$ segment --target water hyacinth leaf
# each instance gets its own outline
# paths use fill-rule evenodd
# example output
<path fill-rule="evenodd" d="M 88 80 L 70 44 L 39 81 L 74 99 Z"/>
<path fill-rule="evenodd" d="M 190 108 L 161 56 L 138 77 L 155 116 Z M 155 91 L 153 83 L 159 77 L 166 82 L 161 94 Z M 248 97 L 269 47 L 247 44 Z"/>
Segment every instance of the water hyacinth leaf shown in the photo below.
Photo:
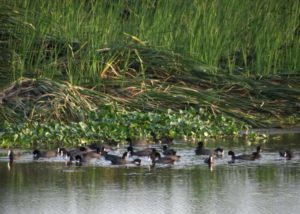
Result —
<path fill-rule="evenodd" d="M 15 133 L 13 136 L 13 140 L 14 142 L 17 141 L 18 137 L 19 139 L 19 134 Z"/>

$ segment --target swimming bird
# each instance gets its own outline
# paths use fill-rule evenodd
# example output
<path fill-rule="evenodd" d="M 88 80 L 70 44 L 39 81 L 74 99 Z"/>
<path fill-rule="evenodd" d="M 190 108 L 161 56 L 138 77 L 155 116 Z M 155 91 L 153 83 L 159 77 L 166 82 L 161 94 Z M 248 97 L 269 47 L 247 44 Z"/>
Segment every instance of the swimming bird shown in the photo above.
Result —
<path fill-rule="evenodd" d="M 58 151 L 58 156 L 64 157 L 67 156 L 68 152 L 67 149 L 63 148 L 58 148 L 57 151 L 58 149 L 57 153 Z"/>
<path fill-rule="evenodd" d="M 15 152 L 11 149 L 9 149 L 8 152 L 8 159 L 11 163 L 12 162 L 16 160 L 19 160 L 20 159 L 22 155 L 21 152 Z"/>
<path fill-rule="evenodd" d="M 115 165 L 121 165 L 130 164 L 134 164 L 138 166 L 142 165 L 141 164 L 141 159 L 137 158 L 131 161 L 130 161 L 126 159 L 127 156 L 126 151 L 121 158 L 113 159 L 111 161 L 112 164 Z"/>
<path fill-rule="evenodd" d="M 213 153 L 215 157 L 218 157 L 219 158 L 224 156 L 224 149 L 219 147 L 215 149 Z"/>
<path fill-rule="evenodd" d="M 279 153 L 281 158 L 282 157 L 283 157 L 287 160 L 291 160 L 293 157 L 293 155 L 291 151 L 287 150 L 283 152 L 281 150 Z"/>
<path fill-rule="evenodd" d="M 163 155 L 176 155 L 176 151 L 173 149 L 168 148 L 168 147 L 169 146 L 165 145 L 163 147 L 163 153 L 162 151 Z"/>
<path fill-rule="evenodd" d="M 114 148 L 119 146 L 119 142 L 116 141 L 112 139 L 107 139 L 106 138 L 105 143 L 92 143 L 87 146 L 90 149 L 94 150 L 101 149 L 103 147 L 107 150 L 114 150 Z"/>
<path fill-rule="evenodd" d="M 128 141 L 129 146 L 145 147 L 149 146 L 148 145 L 148 141 L 145 139 L 138 139 L 132 140 L 132 139 L 128 137 L 129 138 L 126 138 L 127 143 Z"/>
<path fill-rule="evenodd" d="M 109 153 L 103 148 L 101 151 L 102 156 L 106 159 L 104 160 L 106 160 L 110 161 L 114 159 L 119 158 L 119 156 L 111 154 L 107 154 Z"/>
<path fill-rule="evenodd" d="M 8 170 L 11 171 L 13 164 L 14 159 L 15 159 L 13 150 L 10 149 L 8 152 L 8 163 L 7 167 L 8 165 Z"/>
<path fill-rule="evenodd" d="M 177 161 L 179 161 L 181 157 L 182 156 L 176 155 L 167 155 L 163 156 L 165 157 L 172 160 Z"/>
<path fill-rule="evenodd" d="M 211 171 L 213 171 L 214 163 L 214 155 L 210 154 L 212 155 L 208 155 L 210 156 L 204 160 L 204 163 L 206 163 L 210 170 Z"/>
<path fill-rule="evenodd" d="M 50 158 L 55 157 L 57 156 L 57 152 L 55 151 L 41 151 L 37 149 L 35 149 L 34 151 L 33 149 L 32 155 L 33 153 L 33 158 L 34 160 L 38 160 L 40 158 Z"/>
<path fill-rule="evenodd" d="M 156 163 L 157 164 L 173 164 L 175 160 L 174 160 L 171 158 L 167 156 L 163 157 L 161 157 L 160 153 L 155 150 L 157 149 L 153 148 L 152 150 L 153 150 L 149 157 L 150 157 L 150 158 L 152 161 L 152 167 L 154 167 Z"/>
<path fill-rule="evenodd" d="M 11 149 L 9 149 L 8 152 L 8 169 L 11 170 L 12 168 L 13 163 L 15 160 L 19 160 L 21 158 L 21 154 L 20 152 L 16 153 Z"/>
<path fill-rule="evenodd" d="M 197 155 L 210 155 L 212 153 L 211 150 L 207 149 L 205 149 L 202 141 L 199 141 L 195 151 L 196 156 Z"/>
<path fill-rule="evenodd" d="M 211 155 L 211 154 L 215 156 L 216 157 L 220 157 L 224 155 L 224 149 L 223 149 L 219 147 L 214 150 L 212 150 L 204 148 L 204 145 L 202 141 L 199 141 L 195 151 L 196 156 L 197 155 Z"/>
<path fill-rule="evenodd" d="M 72 159 L 75 159 L 75 162 L 80 164 L 86 162 L 90 162 L 94 160 L 99 159 L 101 156 L 101 152 L 99 148 L 95 151 L 96 150 L 86 151 L 80 152 L 75 155 Z"/>
<path fill-rule="evenodd" d="M 233 151 L 229 151 L 228 154 L 229 155 L 231 156 L 232 164 L 235 160 L 239 159 L 240 160 L 252 160 L 252 161 L 256 159 L 255 155 L 251 154 L 247 154 L 237 155 L 237 157 Z"/>
<path fill-rule="evenodd" d="M 13 162 L 14 160 L 14 154 L 13 150 L 10 149 L 8 152 L 8 158 L 10 162 Z"/>
<path fill-rule="evenodd" d="M 213 155 L 209 155 L 209 157 L 204 160 L 204 163 L 208 163 L 206 164 L 210 165 L 214 163 L 214 159 Z"/>
<path fill-rule="evenodd" d="M 121 165 L 130 164 L 134 164 L 138 166 L 141 164 L 141 160 L 137 158 L 131 161 L 127 160 L 128 155 L 129 156 L 128 152 L 124 152 L 122 156 L 122 157 L 116 155 L 112 155 L 105 153 L 104 155 L 106 160 L 112 161 L 110 162 L 114 165 Z"/>
<path fill-rule="evenodd" d="M 140 157 L 145 156 L 149 156 L 151 154 L 152 150 L 151 148 L 146 148 L 142 150 L 134 151 L 132 146 L 128 146 L 130 147 L 127 147 L 127 151 L 128 151 L 130 156 L 138 156 Z"/>
<path fill-rule="evenodd" d="M 163 146 L 163 151 L 162 153 L 164 156 L 169 158 L 170 159 L 175 160 L 173 161 L 177 161 L 179 160 L 181 156 L 177 155 L 176 156 L 176 151 L 173 149 L 168 148 L 168 146 L 166 145 Z"/>
<path fill-rule="evenodd" d="M 103 143 L 102 146 L 113 147 L 118 147 L 119 146 L 119 142 L 113 139 L 106 138 L 105 141 L 104 145 Z"/>
<path fill-rule="evenodd" d="M 85 146 L 78 146 L 78 147 L 68 150 L 63 149 L 62 147 L 61 151 L 62 150 L 64 154 L 66 150 L 67 151 L 66 154 L 66 156 L 69 160 L 71 162 L 75 160 L 76 160 L 76 156 L 78 161 L 79 160 L 79 156 L 81 156 L 86 153 L 86 154 L 91 153 L 96 153 L 100 154 L 101 149 L 99 148 L 95 149 L 95 150 Z M 83 158 L 84 157 L 80 158 L 83 159 Z"/>
<path fill-rule="evenodd" d="M 261 147 L 259 146 L 256 147 L 256 152 L 253 152 L 252 154 L 254 157 L 254 159 L 258 159 L 261 158 L 261 153 L 260 155 L 261 149 Z"/>
<path fill-rule="evenodd" d="M 168 145 L 173 144 L 173 138 L 172 138 L 168 136 L 162 136 L 159 138 L 157 138 L 157 135 L 153 132 L 150 133 L 152 137 L 154 142 L 157 144 L 166 144 Z"/>

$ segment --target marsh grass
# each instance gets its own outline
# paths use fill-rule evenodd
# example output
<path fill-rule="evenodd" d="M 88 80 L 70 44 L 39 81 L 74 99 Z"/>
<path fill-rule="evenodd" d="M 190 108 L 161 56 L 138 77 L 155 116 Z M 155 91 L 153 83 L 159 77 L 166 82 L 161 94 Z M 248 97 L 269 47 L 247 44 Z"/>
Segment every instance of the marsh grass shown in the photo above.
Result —
<path fill-rule="evenodd" d="M 165 112 L 169 109 L 179 111 L 191 108 L 200 109 L 215 118 L 224 116 L 237 119 L 255 127 L 270 127 L 294 124 L 299 121 L 299 62 L 299 31 L 300 3 L 296 1 L 259 1 L 245 0 L 242 5 L 240 0 L 224 1 L 217 0 L 191 1 L 182 0 L 110 1 L 99 1 L 89 0 L 83 1 L 1 0 L 0 9 L 0 23 L 4 26 L 0 29 L 1 49 L 1 88 L 8 87 L 9 83 L 29 77 L 32 82 L 41 83 L 41 87 L 55 84 L 53 89 L 49 88 L 43 96 L 48 96 L 58 90 L 58 96 L 51 100 L 53 105 L 44 105 L 41 111 L 50 112 L 57 120 L 83 121 L 87 112 L 113 105 L 115 112 L 144 111 Z M 2 94 L 1 119 L 12 121 L 16 118 L 29 118 L 45 121 L 41 113 L 37 113 L 36 108 L 40 96 L 33 97 L 27 106 L 28 98 L 15 93 L 11 100 Z M 23 108 L 17 109 L 11 107 L 17 107 L 16 102 Z"/>
<path fill-rule="evenodd" d="M 298 33 L 300 12 L 300 3 L 296 1 L 283 2 L 279 1 L 257 1 L 245 0 L 242 5 L 239 0 L 225 1 L 214 0 L 194 1 L 173 1 L 169 0 L 143 1 L 45 1 L 37 0 L 11 1 L 1 0 L 1 23 L 5 24 L 3 30 L 10 38 L 5 41 L 8 48 L 13 54 L 11 68 L 14 80 L 29 73 L 34 76 L 39 75 L 52 78 L 56 76 L 61 77 L 61 69 L 65 75 L 64 78 L 74 84 L 99 81 L 99 72 L 105 68 L 107 62 L 114 59 L 114 55 L 108 54 L 99 54 L 103 48 L 124 48 L 134 38 L 136 42 L 149 46 L 157 50 L 173 51 L 193 60 L 215 67 L 221 67 L 235 73 L 252 74 L 263 74 L 290 73 L 299 71 L 299 59 L 300 41 Z M 49 41 L 61 45 L 46 46 Z M 213 73 L 217 70 L 208 70 Z"/>

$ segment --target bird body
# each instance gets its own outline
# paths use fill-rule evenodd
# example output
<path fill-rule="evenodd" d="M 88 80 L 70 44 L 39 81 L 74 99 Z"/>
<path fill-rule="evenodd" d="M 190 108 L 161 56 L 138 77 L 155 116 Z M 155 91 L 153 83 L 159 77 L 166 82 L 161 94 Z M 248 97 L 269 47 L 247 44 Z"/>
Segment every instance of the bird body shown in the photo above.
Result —
<path fill-rule="evenodd" d="M 11 163 L 14 159 L 14 154 L 13 150 L 10 149 L 8 152 L 8 158 L 10 162 L 11 160 Z"/>
<path fill-rule="evenodd" d="M 149 157 L 152 161 L 152 167 L 154 167 L 156 163 L 157 164 L 173 164 L 175 160 L 170 157 L 166 156 L 165 157 L 161 157 L 160 153 L 156 151 L 155 147 L 154 149 L 153 147 L 152 152 Z"/>
<path fill-rule="evenodd" d="M 281 158 L 282 157 L 283 157 L 287 160 L 291 160 L 293 157 L 293 155 L 291 151 L 287 150 L 283 152 L 281 150 L 279 153 Z"/>
<path fill-rule="evenodd" d="M 127 147 L 127 151 L 128 151 L 130 156 L 138 156 L 140 157 L 145 156 L 149 156 L 151 154 L 152 150 L 151 148 L 146 148 L 142 150 L 134 151 L 132 146 L 128 146 L 130 147 Z"/>
<path fill-rule="evenodd" d="M 198 155 L 209 155 L 211 154 L 211 150 L 205 149 L 202 141 L 200 141 L 199 143 L 198 141 L 198 146 L 196 147 L 195 154 Z"/>
<path fill-rule="evenodd" d="M 34 160 L 38 160 L 40 158 L 50 158 L 55 157 L 59 154 L 55 151 L 41 151 L 37 149 L 35 149 L 34 151 L 33 149 L 32 155 L 33 153 L 33 158 Z"/>
<path fill-rule="evenodd" d="M 80 163 L 80 164 L 84 162 L 91 162 L 91 161 L 99 159 L 101 156 L 101 154 L 99 150 L 95 151 L 94 150 L 90 151 L 84 151 L 75 155 L 74 160 L 75 158 L 76 163 Z"/>
<path fill-rule="evenodd" d="M 250 154 L 246 154 L 236 155 L 235 154 L 233 151 L 229 151 L 228 154 L 229 155 L 231 156 L 232 162 L 236 161 L 234 160 L 251 160 L 253 161 L 259 157 L 258 154 L 253 154 L 255 153 Z"/>
<path fill-rule="evenodd" d="M 214 163 L 214 159 L 213 155 L 209 155 L 209 157 L 204 160 L 204 163 L 207 163 L 209 166 L 213 164 Z"/>
<path fill-rule="evenodd" d="M 138 166 L 141 164 L 141 160 L 137 158 L 132 161 L 127 160 L 128 155 L 129 156 L 128 152 L 124 152 L 122 156 L 122 157 L 116 155 L 112 155 L 105 153 L 105 159 L 111 161 L 112 164 L 115 165 L 121 165 L 130 164 L 134 164 Z"/>
<path fill-rule="evenodd" d="M 149 146 L 148 145 L 148 141 L 145 139 L 138 139 L 132 140 L 131 138 L 127 138 L 126 141 L 128 142 L 129 146 L 145 147 Z"/>
<path fill-rule="evenodd" d="M 260 145 L 259 147 L 258 145 L 256 148 L 256 151 L 252 153 L 252 154 L 255 160 L 256 159 L 260 159 L 261 157 L 261 153 L 260 155 L 261 149 Z"/>
<path fill-rule="evenodd" d="M 198 146 L 196 147 L 195 154 L 198 155 L 214 155 L 216 157 L 221 157 L 224 155 L 224 151 L 221 147 L 220 149 L 219 147 L 214 150 L 211 150 L 204 148 L 204 145 L 202 141 L 200 141 L 199 143 L 198 141 Z"/>
<path fill-rule="evenodd" d="M 173 149 L 168 148 L 168 147 L 169 146 L 165 145 L 163 147 L 163 153 L 162 151 L 163 155 L 176 155 L 176 151 Z"/>
<path fill-rule="evenodd" d="M 173 144 L 173 138 L 166 136 L 162 136 L 159 138 L 157 138 L 157 135 L 153 132 L 151 132 L 151 137 L 152 135 L 153 141 L 157 144 L 166 144 L 168 145 Z"/>

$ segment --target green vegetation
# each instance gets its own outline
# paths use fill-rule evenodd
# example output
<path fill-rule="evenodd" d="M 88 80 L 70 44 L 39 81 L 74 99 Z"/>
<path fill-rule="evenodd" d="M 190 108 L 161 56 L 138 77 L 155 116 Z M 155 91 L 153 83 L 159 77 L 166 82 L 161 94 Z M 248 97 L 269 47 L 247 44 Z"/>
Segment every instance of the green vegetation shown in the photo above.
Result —
<path fill-rule="evenodd" d="M 0 30 L 0 86 L 3 90 L 0 96 L 0 110 L 2 145 L 18 145 L 22 143 L 24 147 L 32 146 L 34 140 L 45 145 L 52 138 L 52 144 L 66 143 L 71 144 L 109 139 L 124 140 L 127 136 L 136 137 L 148 137 L 151 131 L 180 138 L 187 136 L 191 138 L 201 138 L 205 136 L 220 136 L 237 134 L 239 130 L 251 127 L 276 127 L 289 126 L 299 123 L 300 90 L 299 86 L 300 78 L 300 37 L 300 3 L 296 1 L 257 1 L 247 0 L 241 5 L 240 0 L 224 1 L 217 0 L 195 1 L 151 0 L 147 1 L 121 0 L 102 1 L 88 0 L 84 1 L 0 0 L 0 22 L 3 27 Z"/>
<path fill-rule="evenodd" d="M 37 145 L 41 147 L 55 148 L 67 145 L 72 146 L 80 144 L 82 145 L 97 142 L 104 142 L 112 139 L 121 143 L 128 143 L 124 140 L 128 137 L 135 138 L 147 138 L 154 143 L 150 134 L 153 130 L 159 136 L 167 134 L 177 139 L 194 140 L 205 137 L 214 136 L 223 137 L 227 135 L 237 134 L 241 128 L 248 128 L 245 124 L 232 119 L 228 119 L 222 116 L 215 117 L 206 115 L 204 111 L 198 111 L 192 109 L 185 111 L 174 112 L 170 110 L 166 113 L 151 113 L 153 112 L 143 113 L 134 111 L 130 112 L 124 112 L 106 111 L 94 112 L 89 115 L 89 120 L 78 122 L 67 122 L 60 121 L 42 122 L 27 122 L 18 124 L 5 122 L 1 127 L 5 127 L 2 133 L 2 146 L 6 147 L 11 146 L 16 147 L 31 148 Z"/>

